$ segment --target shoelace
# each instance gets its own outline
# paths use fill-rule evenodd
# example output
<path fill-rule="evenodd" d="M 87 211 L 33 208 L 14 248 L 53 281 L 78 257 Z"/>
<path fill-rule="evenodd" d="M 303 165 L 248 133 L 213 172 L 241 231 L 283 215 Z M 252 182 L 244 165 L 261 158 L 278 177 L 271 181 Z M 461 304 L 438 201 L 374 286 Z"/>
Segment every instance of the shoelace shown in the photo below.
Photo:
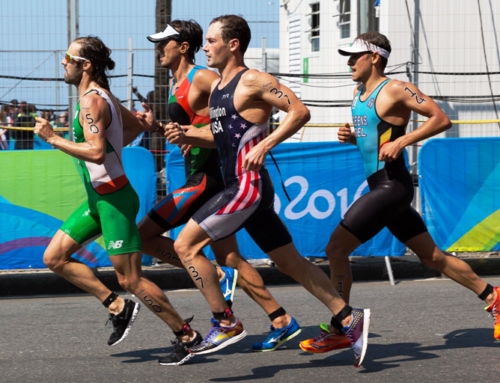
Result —
<path fill-rule="evenodd" d="M 266 343 L 270 341 L 271 339 L 275 339 L 275 335 L 278 335 L 279 337 L 279 333 L 281 329 L 279 329 L 273 328 L 275 327 L 271 325 L 270 327 L 271 331 L 266 339 Z"/>
<path fill-rule="evenodd" d="M 112 319 L 114 318 L 114 314 L 111 314 L 110 312 L 108 319 L 105 324 L 105 328 L 109 323 L 110 321 L 112 324 Z"/>
<path fill-rule="evenodd" d="M 179 339 L 175 339 L 174 341 L 171 341 L 171 343 L 173 347 L 173 351 L 176 352 L 181 351 L 183 348 L 184 347 L 182 343 Z"/>
<path fill-rule="evenodd" d="M 328 333 L 322 329 L 320 335 L 318 335 L 315 339 L 314 337 L 313 342 L 317 342 L 321 340 L 326 337 L 326 336 L 330 334 Z"/>

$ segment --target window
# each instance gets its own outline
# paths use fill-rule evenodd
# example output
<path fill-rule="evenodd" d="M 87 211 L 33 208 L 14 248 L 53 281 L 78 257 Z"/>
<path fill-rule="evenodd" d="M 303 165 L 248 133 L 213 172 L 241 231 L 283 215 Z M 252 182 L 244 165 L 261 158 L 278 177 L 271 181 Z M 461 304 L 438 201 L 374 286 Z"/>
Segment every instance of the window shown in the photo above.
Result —
<path fill-rule="evenodd" d="M 380 0 L 358 0 L 358 35 L 371 31 L 379 31 L 379 20 L 380 4 Z"/>
<path fill-rule="evenodd" d="M 311 48 L 312 52 L 318 52 L 320 49 L 320 3 L 310 4 L 311 10 L 310 16 L 311 16 L 310 22 L 311 26 L 310 34 Z"/>
<path fill-rule="evenodd" d="M 340 14 L 339 24 L 340 30 L 340 35 L 341 39 L 349 38 L 350 36 L 351 9 L 351 0 L 340 0 L 340 10 L 339 8 Z"/>

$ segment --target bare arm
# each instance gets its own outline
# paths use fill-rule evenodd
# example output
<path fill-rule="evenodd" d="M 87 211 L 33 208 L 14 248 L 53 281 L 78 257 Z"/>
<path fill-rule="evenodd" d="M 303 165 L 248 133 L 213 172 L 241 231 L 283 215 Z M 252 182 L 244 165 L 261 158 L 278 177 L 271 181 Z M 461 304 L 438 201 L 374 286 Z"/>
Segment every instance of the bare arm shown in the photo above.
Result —
<path fill-rule="evenodd" d="M 130 111 L 122 105 L 120 103 L 120 109 L 122 117 L 123 127 L 123 146 L 127 146 L 138 136 L 145 130 L 140 120 Z"/>
<path fill-rule="evenodd" d="M 429 118 L 420 128 L 405 135 L 392 142 L 385 145 L 381 148 L 379 155 L 379 161 L 391 162 L 397 158 L 405 147 L 427 138 L 434 136 L 452 127 L 452 125 L 448 117 L 433 100 L 424 94 L 413 84 L 407 83 L 402 86 L 391 86 L 388 90 L 391 97 L 397 103 L 404 106 L 412 111 Z"/>
<path fill-rule="evenodd" d="M 99 164 L 103 164 L 105 160 L 106 150 L 106 140 L 105 129 L 111 121 L 111 116 L 107 102 L 102 98 L 96 95 L 89 94 L 80 101 L 80 109 L 79 120 L 83 127 L 84 132 L 85 142 L 77 143 L 67 140 L 55 134 L 50 123 L 46 119 L 38 118 L 35 127 L 35 133 L 43 140 L 60 150 L 78 159 Z"/>
<path fill-rule="evenodd" d="M 249 151 L 244 160 L 243 167 L 250 171 L 259 170 L 264 163 L 267 155 L 273 148 L 294 134 L 310 120 L 310 114 L 308 110 L 289 88 L 281 84 L 272 76 L 266 73 L 255 72 L 248 75 L 245 80 L 245 85 L 249 87 L 252 91 L 252 95 L 255 99 L 259 99 L 287 113 L 286 117 L 276 130 Z"/>

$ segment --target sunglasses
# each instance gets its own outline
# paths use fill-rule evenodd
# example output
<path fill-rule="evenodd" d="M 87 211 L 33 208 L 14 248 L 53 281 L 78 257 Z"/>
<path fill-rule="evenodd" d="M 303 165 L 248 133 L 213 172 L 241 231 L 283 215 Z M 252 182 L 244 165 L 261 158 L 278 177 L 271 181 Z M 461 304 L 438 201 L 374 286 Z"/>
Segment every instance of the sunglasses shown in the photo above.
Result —
<path fill-rule="evenodd" d="M 84 61 L 88 60 L 88 59 L 81 57 L 77 56 L 73 56 L 66 51 L 65 54 L 65 58 L 66 62 L 70 63 L 74 61 L 75 60 L 79 60 Z"/>

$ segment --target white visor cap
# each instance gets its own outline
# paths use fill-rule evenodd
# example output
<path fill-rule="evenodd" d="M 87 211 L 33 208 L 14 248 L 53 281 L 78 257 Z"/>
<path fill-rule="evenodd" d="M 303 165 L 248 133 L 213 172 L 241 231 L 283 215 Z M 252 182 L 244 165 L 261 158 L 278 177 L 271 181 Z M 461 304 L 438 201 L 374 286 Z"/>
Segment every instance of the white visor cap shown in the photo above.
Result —
<path fill-rule="evenodd" d="M 352 46 L 338 50 L 339 53 L 344 56 L 349 56 L 356 53 L 367 52 L 377 52 L 384 58 L 388 59 L 390 55 L 390 52 L 382 48 L 370 43 L 360 39 L 354 41 Z"/>
<path fill-rule="evenodd" d="M 180 37 L 180 33 L 176 30 L 170 25 L 167 24 L 166 28 L 161 32 L 148 36 L 148 40 L 154 43 L 160 42 L 167 39 L 177 39 Z"/>

